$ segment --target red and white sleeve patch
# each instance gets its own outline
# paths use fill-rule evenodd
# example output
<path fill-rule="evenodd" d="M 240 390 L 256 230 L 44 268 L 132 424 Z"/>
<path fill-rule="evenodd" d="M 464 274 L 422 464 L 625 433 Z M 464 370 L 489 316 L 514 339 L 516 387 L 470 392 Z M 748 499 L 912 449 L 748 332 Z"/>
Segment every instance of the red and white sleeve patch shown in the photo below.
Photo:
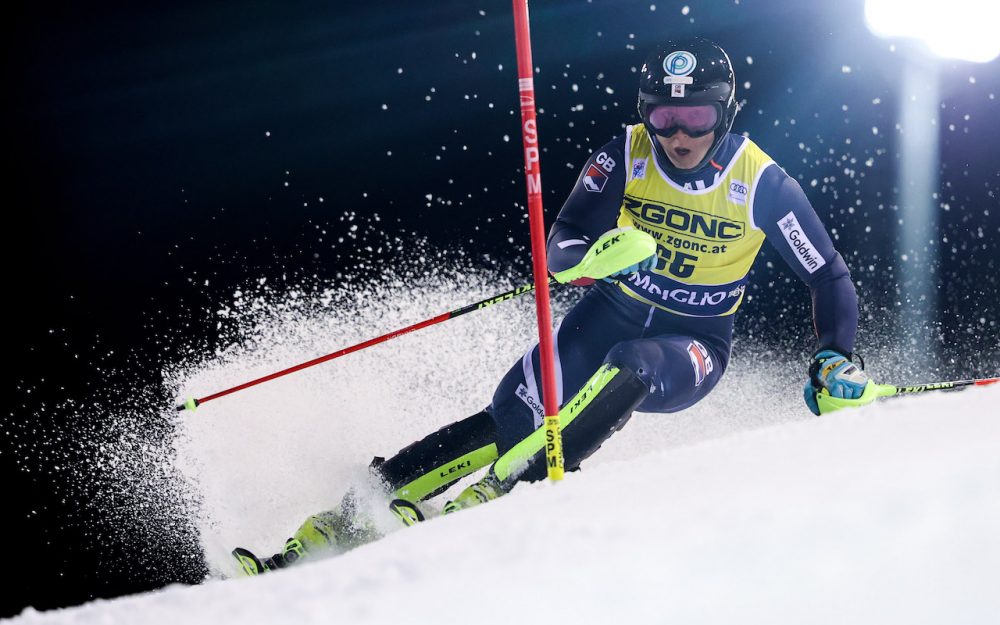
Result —
<path fill-rule="evenodd" d="M 608 178 L 607 174 L 597 165 L 591 164 L 583 178 L 582 181 L 587 191 L 592 192 L 602 192 L 607 182 Z"/>
<path fill-rule="evenodd" d="M 696 387 L 703 383 L 706 378 L 714 369 L 714 364 L 708 351 L 703 344 L 698 341 L 692 341 L 687 348 L 688 353 L 694 370 Z"/>

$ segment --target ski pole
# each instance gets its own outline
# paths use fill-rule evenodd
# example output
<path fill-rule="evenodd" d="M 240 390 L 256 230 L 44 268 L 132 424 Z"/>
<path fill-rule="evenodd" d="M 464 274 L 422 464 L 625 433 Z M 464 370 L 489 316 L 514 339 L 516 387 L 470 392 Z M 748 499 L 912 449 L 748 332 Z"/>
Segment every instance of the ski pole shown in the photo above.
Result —
<path fill-rule="evenodd" d="M 522 295 L 535 289 L 535 284 L 529 284 L 454 310 L 337 351 L 250 381 L 228 389 L 198 399 L 192 398 L 177 406 L 177 412 L 187 409 L 193 410 L 204 403 L 301 370 L 317 365 L 389 340 L 454 318 Z M 555 277 L 549 277 L 549 285 L 556 283 Z"/>
<path fill-rule="evenodd" d="M 608 276 L 624 267 L 640 262 L 657 251 L 655 242 L 648 234 L 634 229 L 627 228 L 611 230 L 600 237 L 588 250 L 581 261 L 575 266 L 548 277 L 548 285 L 564 284 L 583 278 L 599 279 Z M 308 368 L 389 340 L 397 337 L 513 298 L 535 290 L 536 284 L 529 284 L 457 309 L 326 355 L 198 399 L 192 398 L 176 406 L 177 411 L 192 410 L 204 403 L 286 375 Z"/>
<path fill-rule="evenodd" d="M 993 378 L 975 379 L 931 383 L 911 386 L 906 386 L 900 387 L 884 384 L 879 385 L 879 395 L 882 397 L 893 397 L 907 394 L 911 394 L 939 390 L 952 390 L 959 389 L 971 386 L 984 386 L 1000 382 L 1000 377 Z"/>
<path fill-rule="evenodd" d="M 833 397 L 825 389 L 816 395 L 816 400 L 821 414 L 826 414 L 843 408 L 864 406 L 873 402 L 880 398 L 888 398 L 917 393 L 932 391 L 942 391 L 962 389 L 972 386 L 983 386 L 997 383 L 1000 378 L 985 378 L 954 381 L 938 382 L 908 386 L 898 386 L 887 384 L 879 384 L 870 380 L 860 398 L 850 399 Z"/>

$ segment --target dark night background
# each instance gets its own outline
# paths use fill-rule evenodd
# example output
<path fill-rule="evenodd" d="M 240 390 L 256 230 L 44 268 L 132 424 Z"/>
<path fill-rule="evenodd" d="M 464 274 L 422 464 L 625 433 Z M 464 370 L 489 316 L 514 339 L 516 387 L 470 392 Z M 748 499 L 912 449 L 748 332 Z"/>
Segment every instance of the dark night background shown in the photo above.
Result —
<path fill-rule="evenodd" d="M 180 582 L 198 582 L 201 566 L 170 543 L 143 549 L 112 531 L 109 519 L 83 505 L 88 494 L 70 486 L 66 465 L 87 468 L 86 448 L 73 445 L 75 427 L 100 434 L 100 419 L 76 425 L 65 403 L 109 405 L 132 401 L 165 406 L 175 399 L 159 373 L 189 351 L 212 350 L 221 339 L 203 314 L 243 283 L 261 276 L 314 275 L 335 284 L 338 272 L 367 259 L 377 275 L 378 260 L 350 235 L 346 212 L 365 223 L 377 212 L 383 230 L 416 233 L 434 246 L 465 248 L 528 271 L 513 31 L 509 2 L 376 2 L 343 7 L 330 3 L 184 2 L 21 7 L 7 22 L 4 59 L 6 241 L 4 247 L 8 294 L 7 407 L 0 430 L 8 565 L 17 580 L 3 589 L 3 614 L 62 606 Z M 896 227 L 906 208 L 896 206 L 900 53 L 866 31 L 860 0 L 838 3 L 728 1 L 686 7 L 683 2 L 558 1 L 533 3 L 531 16 L 547 219 L 550 223 L 588 155 L 635 120 L 636 72 L 645 50 L 663 36 L 701 34 L 721 42 L 733 60 L 744 106 L 735 123 L 800 181 L 851 267 L 862 300 L 863 328 L 859 348 L 891 342 L 878 331 L 898 316 Z M 985 65 L 944 62 L 942 80 L 939 257 L 934 266 L 942 294 L 932 346 L 919 345 L 906 354 L 916 374 L 946 378 L 991 374 L 998 360 L 1000 176 L 996 152 L 1000 61 Z M 806 322 L 809 297 L 766 245 L 738 326 L 764 342 Z"/>

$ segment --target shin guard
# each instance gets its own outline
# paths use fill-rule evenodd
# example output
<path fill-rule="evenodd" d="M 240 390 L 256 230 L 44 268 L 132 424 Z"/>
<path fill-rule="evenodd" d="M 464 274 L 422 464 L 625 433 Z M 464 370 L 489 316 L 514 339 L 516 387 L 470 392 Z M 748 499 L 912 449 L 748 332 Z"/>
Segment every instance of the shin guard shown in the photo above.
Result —
<path fill-rule="evenodd" d="M 377 457 L 372 464 L 372 470 L 384 483 L 393 498 L 413 502 L 421 501 L 440 493 L 454 482 L 492 463 L 498 456 L 494 421 L 488 413 L 484 411 L 445 427 L 436 432 L 406 447 L 387 461 Z"/>
<path fill-rule="evenodd" d="M 596 451 L 616 431 L 623 427 L 635 409 L 649 393 L 648 385 L 628 369 L 605 364 L 594 374 L 574 397 L 561 408 L 560 415 L 565 470 L 572 471 L 579 467 L 580 463 Z M 537 481 L 546 476 L 545 435 L 544 428 L 539 428 L 499 458 L 491 470 L 508 490 L 517 481 Z"/>

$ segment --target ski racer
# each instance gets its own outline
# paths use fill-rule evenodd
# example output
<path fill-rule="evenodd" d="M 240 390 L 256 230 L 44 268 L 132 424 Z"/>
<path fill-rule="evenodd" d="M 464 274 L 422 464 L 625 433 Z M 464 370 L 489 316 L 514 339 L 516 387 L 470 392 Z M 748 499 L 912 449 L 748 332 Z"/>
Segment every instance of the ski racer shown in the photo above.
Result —
<path fill-rule="evenodd" d="M 799 184 L 750 139 L 730 132 L 738 109 L 733 68 L 725 51 L 710 40 L 698 38 L 663 42 L 647 58 L 641 69 L 637 112 L 642 120 L 592 154 L 551 229 L 547 245 L 549 270 L 554 273 L 575 266 L 604 232 L 625 226 L 646 232 L 656 241 L 656 254 L 591 284 L 555 331 L 556 376 L 566 470 L 574 470 L 629 420 L 633 411 L 672 413 L 694 405 L 713 390 L 728 366 L 735 314 L 744 298 L 749 270 L 766 238 L 810 291 L 817 342 L 804 390 L 805 404 L 817 415 L 819 395 L 867 403 L 868 376 L 851 362 L 858 319 L 858 301 L 849 270 Z M 370 472 L 392 501 L 390 508 L 407 525 L 424 519 L 416 503 L 437 495 L 462 478 L 487 467 L 487 475 L 444 505 L 446 514 L 501 497 L 519 482 L 545 478 L 543 416 L 538 345 L 527 351 L 500 382 L 489 406 L 408 446 L 389 459 L 375 458 Z M 248 575 L 283 567 L 308 556 L 338 553 L 377 538 L 379 533 L 360 511 L 351 490 L 337 508 L 309 517 L 279 553 L 262 561 L 241 547 L 233 552 Z"/>

